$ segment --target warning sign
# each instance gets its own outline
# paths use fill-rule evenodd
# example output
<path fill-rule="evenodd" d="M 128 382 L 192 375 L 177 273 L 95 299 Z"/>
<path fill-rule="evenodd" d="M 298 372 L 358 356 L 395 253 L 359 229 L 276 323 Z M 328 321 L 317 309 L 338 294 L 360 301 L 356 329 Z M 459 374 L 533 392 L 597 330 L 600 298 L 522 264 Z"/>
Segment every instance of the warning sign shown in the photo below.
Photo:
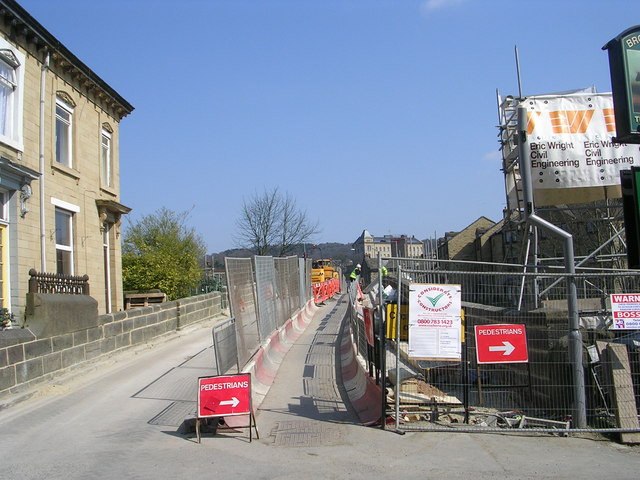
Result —
<path fill-rule="evenodd" d="M 612 329 L 627 330 L 635 330 L 640 329 L 640 294 L 612 294 L 610 297 L 611 301 L 612 323 L 610 327 Z"/>

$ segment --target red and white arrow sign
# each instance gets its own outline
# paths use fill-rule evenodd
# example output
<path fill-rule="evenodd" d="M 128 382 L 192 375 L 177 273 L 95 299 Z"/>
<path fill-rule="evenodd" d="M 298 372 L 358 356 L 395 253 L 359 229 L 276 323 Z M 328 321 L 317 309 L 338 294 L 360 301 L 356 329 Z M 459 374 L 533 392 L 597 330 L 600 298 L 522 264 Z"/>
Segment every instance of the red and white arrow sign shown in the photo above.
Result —
<path fill-rule="evenodd" d="M 513 363 L 524 363 L 528 362 L 528 353 L 526 331 L 525 325 L 521 324 L 496 324 L 492 325 L 481 325 L 475 326 L 476 356 L 477 364 Z"/>
<path fill-rule="evenodd" d="M 506 356 L 511 355 L 515 348 L 509 341 L 503 341 L 501 346 L 489 346 L 489 351 L 492 352 L 503 352 L 503 355 Z"/>
<path fill-rule="evenodd" d="M 198 403 L 197 414 L 199 418 L 240 415 L 249 414 L 251 411 L 251 381 L 250 374 L 244 373 L 245 374 L 226 375 L 207 377 L 200 377 L 198 380 Z"/>
<path fill-rule="evenodd" d="M 232 399 L 230 400 L 222 401 L 218 404 L 222 406 L 226 405 L 229 405 L 235 408 L 240 402 L 236 397 L 232 397 Z"/>

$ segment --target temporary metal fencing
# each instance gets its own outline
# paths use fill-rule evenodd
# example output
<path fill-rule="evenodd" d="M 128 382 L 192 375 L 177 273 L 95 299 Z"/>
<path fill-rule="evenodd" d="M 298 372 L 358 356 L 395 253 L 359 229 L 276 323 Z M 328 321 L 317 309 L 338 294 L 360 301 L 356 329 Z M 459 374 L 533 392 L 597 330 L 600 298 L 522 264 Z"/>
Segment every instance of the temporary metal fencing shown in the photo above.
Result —
<path fill-rule="evenodd" d="M 274 258 L 276 277 L 280 294 L 278 326 L 282 326 L 286 320 L 292 316 L 294 312 L 301 308 L 300 299 L 300 275 L 298 257 L 292 256 L 288 257 L 282 257 Z"/>
<path fill-rule="evenodd" d="M 260 337 L 258 325 L 253 267 L 252 258 L 225 258 L 225 264 L 231 313 L 236 320 L 237 339 L 239 363 L 243 365 L 250 359 L 260 343 Z"/>
<path fill-rule="evenodd" d="M 256 269 L 256 295 L 258 303 L 258 322 L 260 334 L 260 338 L 264 339 L 281 324 L 278 320 L 277 311 L 277 300 L 280 296 L 276 279 L 276 274 L 275 265 L 273 257 L 256 256 L 254 257 Z"/>
<path fill-rule="evenodd" d="M 236 335 L 236 328 L 235 319 L 233 317 L 215 325 L 212 330 L 213 340 L 213 345 L 216 363 L 217 373 L 219 375 L 230 373 L 240 373 Z M 235 372 L 230 371 L 235 365 Z"/>
<path fill-rule="evenodd" d="M 307 280 L 311 278 L 312 259 L 308 258 L 298 258 L 299 265 L 298 266 L 299 270 L 302 274 L 299 276 L 300 280 L 299 288 L 300 298 L 300 306 L 305 305 L 307 299 L 312 298 L 312 291 L 311 284 L 309 280 Z"/>
<path fill-rule="evenodd" d="M 235 340 L 237 347 L 237 362 L 241 367 L 247 363 L 266 339 L 306 304 L 310 297 L 310 264 L 295 257 L 274 258 L 269 256 L 257 256 L 253 258 L 225 258 L 225 265 L 231 314 L 235 319 Z M 227 366 L 229 361 L 222 360 L 223 366 Z M 231 351 L 225 346 L 225 352 Z"/>
<path fill-rule="evenodd" d="M 381 258 L 389 274 L 365 290 L 365 302 L 375 306 L 381 303 L 397 304 L 397 300 L 384 297 L 392 291 L 400 299 L 399 328 L 385 315 L 385 323 L 375 325 L 376 342 L 386 343 L 387 356 L 371 356 L 372 350 L 367 348 L 362 317 L 358 310 L 357 291 L 355 287 L 349 289 L 352 311 L 352 325 L 359 353 L 382 374 L 382 381 L 393 380 L 385 400 L 385 415 L 393 419 L 398 430 L 435 430 L 496 431 L 526 428 L 528 432 L 539 431 L 571 432 L 576 431 L 639 432 L 638 419 L 640 400 L 640 332 L 612 329 L 610 294 L 640 292 L 640 271 L 581 271 L 573 277 L 577 286 L 583 364 L 576 370 L 569 354 L 570 333 L 566 302 L 567 275 L 547 269 L 534 271 L 523 266 L 412 259 Z M 460 285 L 464 315 L 460 360 L 454 361 L 433 359 L 423 360 L 409 358 L 407 332 L 409 285 L 414 284 Z M 475 331 L 476 325 L 525 325 L 528 361 L 524 363 L 479 363 Z M 586 412 L 587 425 L 578 428 L 575 423 L 575 411 L 580 408 Z M 576 391 L 582 383 L 584 392 Z"/>

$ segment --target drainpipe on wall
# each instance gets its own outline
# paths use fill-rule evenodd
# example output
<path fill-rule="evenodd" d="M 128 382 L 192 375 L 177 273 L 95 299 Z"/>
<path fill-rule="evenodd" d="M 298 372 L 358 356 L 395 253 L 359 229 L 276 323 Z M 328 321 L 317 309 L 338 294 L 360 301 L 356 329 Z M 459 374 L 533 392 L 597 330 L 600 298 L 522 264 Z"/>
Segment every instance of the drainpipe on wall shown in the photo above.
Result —
<path fill-rule="evenodd" d="M 50 54 L 46 50 L 44 60 L 41 69 L 40 94 L 40 110 L 39 147 L 39 170 L 40 176 L 39 187 L 40 207 L 39 211 L 40 219 L 40 237 L 41 263 L 40 272 L 46 272 L 46 246 L 45 223 L 45 171 L 44 152 L 45 146 L 44 142 L 45 134 L 45 106 L 46 84 L 46 74 L 49 68 Z"/>

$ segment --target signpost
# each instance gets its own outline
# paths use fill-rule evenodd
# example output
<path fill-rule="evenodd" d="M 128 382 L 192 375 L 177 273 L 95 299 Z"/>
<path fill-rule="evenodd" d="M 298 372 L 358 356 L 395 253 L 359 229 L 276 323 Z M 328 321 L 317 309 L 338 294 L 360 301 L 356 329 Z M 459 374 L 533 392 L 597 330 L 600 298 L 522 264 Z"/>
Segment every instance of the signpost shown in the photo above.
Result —
<path fill-rule="evenodd" d="M 251 377 L 249 373 L 203 377 L 198 378 L 198 396 L 196 430 L 199 444 L 200 442 L 200 421 L 204 418 L 244 415 L 249 415 L 250 442 L 251 440 L 251 427 L 255 428 L 257 438 L 259 438 L 251 403 Z"/>
<path fill-rule="evenodd" d="M 512 363 L 528 363 L 528 353 L 525 324 L 495 324 L 493 325 L 481 325 L 475 326 L 476 351 L 477 364 L 483 364 Z"/>

